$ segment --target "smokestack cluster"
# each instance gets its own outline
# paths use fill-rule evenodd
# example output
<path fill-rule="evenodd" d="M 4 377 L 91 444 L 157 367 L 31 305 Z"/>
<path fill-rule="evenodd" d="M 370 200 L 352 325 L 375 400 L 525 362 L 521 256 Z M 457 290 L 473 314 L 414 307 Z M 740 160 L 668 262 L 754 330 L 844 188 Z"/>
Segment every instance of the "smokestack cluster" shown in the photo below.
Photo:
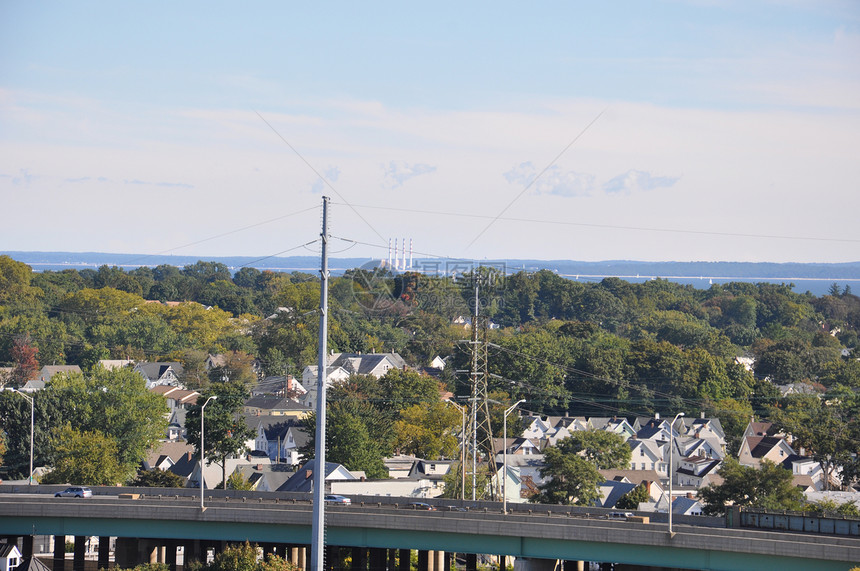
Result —
<path fill-rule="evenodd" d="M 398 250 L 398 240 L 389 238 L 388 257 L 385 267 L 395 270 L 404 271 L 413 269 L 413 242 L 412 238 L 409 239 L 408 258 L 407 253 L 406 238 L 401 238 L 401 246 Z"/>

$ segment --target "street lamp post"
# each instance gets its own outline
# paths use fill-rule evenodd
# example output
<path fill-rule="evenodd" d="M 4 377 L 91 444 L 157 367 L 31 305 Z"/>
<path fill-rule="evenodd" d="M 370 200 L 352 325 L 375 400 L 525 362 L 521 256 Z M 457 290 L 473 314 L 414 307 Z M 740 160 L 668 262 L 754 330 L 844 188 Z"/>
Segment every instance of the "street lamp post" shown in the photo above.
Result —
<path fill-rule="evenodd" d="M 446 400 L 447 403 L 453 405 L 461 412 L 460 455 L 461 483 L 461 500 L 464 500 L 465 496 L 465 407 L 450 400 Z"/>
<path fill-rule="evenodd" d="M 668 517 L 668 531 L 670 539 L 674 535 L 672 527 L 673 503 L 672 501 L 673 497 L 672 493 L 673 483 L 673 466 L 674 430 L 674 425 L 678 418 L 685 416 L 683 412 L 679 412 L 674 418 L 670 426 L 670 436 L 669 465 L 668 469 L 669 481 L 669 494 Z"/>
<path fill-rule="evenodd" d="M 217 395 L 211 395 L 204 403 L 201 408 L 201 420 L 200 443 L 200 454 L 201 458 L 200 463 L 200 491 L 201 489 L 200 503 L 201 511 L 205 511 L 204 502 L 204 485 L 205 481 L 204 476 L 205 454 L 204 449 L 204 431 L 205 427 L 204 422 L 204 414 L 205 408 L 209 403 L 211 401 L 217 399 Z"/>
<path fill-rule="evenodd" d="M 507 515 L 507 417 L 509 413 L 513 411 L 516 407 L 525 402 L 525 399 L 521 399 L 507 409 L 505 410 L 503 420 L 503 474 L 502 478 L 503 492 L 503 513 Z"/>
<path fill-rule="evenodd" d="M 34 398 L 26 395 L 18 390 L 14 389 L 12 390 L 29 401 L 31 410 L 30 427 L 30 453 L 29 476 L 29 481 L 28 485 L 33 486 L 33 471 L 34 449 Z"/>

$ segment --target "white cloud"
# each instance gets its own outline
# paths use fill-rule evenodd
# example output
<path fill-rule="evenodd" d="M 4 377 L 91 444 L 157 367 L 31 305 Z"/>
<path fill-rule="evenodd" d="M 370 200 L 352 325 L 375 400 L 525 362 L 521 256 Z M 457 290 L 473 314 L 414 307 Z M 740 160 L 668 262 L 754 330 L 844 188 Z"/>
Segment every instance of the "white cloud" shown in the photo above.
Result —
<path fill-rule="evenodd" d="M 401 186 L 408 180 L 418 176 L 434 172 L 437 170 L 435 166 L 417 163 L 411 165 L 404 161 L 390 161 L 388 165 L 383 165 L 386 188 L 395 189 Z"/>
<path fill-rule="evenodd" d="M 322 175 L 326 180 L 322 180 L 319 176 L 312 182 L 311 191 L 314 194 L 322 194 L 326 187 L 327 187 L 326 182 L 331 183 L 337 182 L 340 175 L 340 171 L 337 167 L 329 166 L 322 170 Z"/>
<path fill-rule="evenodd" d="M 677 177 L 654 176 L 650 173 L 636 170 L 630 170 L 625 173 L 615 177 L 604 184 L 602 188 L 607 193 L 628 193 L 654 190 L 658 188 L 665 188 L 673 186 L 680 178 Z"/>
<path fill-rule="evenodd" d="M 541 194 L 567 197 L 586 196 L 593 190 L 595 177 L 590 174 L 564 170 L 557 166 L 552 166 L 539 175 L 533 163 L 529 162 L 524 162 L 503 174 L 507 181 L 529 189 L 530 194 Z"/>

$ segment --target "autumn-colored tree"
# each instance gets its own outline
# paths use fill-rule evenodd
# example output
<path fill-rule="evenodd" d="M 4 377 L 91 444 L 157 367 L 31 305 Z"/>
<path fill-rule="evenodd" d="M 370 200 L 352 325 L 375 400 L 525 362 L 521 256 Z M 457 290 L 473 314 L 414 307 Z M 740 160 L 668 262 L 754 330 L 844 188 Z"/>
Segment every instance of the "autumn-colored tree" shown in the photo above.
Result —
<path fill-rule="evenodd" d="M 39 364 L 36 358 L 38 352 L 38 348 L 32 345 L 29 335 L 25 335 L 16 337 L 11 348 L 11 356 L 15 364 L 10 376 L 10 381 L 16 386 L 20 386 L 32 379 L 39 368 Z"/>

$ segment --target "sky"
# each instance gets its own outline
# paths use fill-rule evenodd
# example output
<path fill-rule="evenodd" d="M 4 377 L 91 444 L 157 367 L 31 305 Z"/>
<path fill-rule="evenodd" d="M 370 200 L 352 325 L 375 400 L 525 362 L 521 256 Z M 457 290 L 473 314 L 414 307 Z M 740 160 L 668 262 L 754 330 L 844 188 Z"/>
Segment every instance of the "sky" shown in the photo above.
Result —
<path fill-rule="evenodd" d="M 856 0 L 727 0 L 484 2 L 146 2 L 54 2 L 5 0 L 0 7 L 0 249 L 217 256 L 317 255 L 323 195 L 330 197 L 331 256 L 387 258 L 389 240 L 412 240 L 414 255 L 465 258 L 684 261 L 846 262 L 860 260 L 860 5 Z"/>

